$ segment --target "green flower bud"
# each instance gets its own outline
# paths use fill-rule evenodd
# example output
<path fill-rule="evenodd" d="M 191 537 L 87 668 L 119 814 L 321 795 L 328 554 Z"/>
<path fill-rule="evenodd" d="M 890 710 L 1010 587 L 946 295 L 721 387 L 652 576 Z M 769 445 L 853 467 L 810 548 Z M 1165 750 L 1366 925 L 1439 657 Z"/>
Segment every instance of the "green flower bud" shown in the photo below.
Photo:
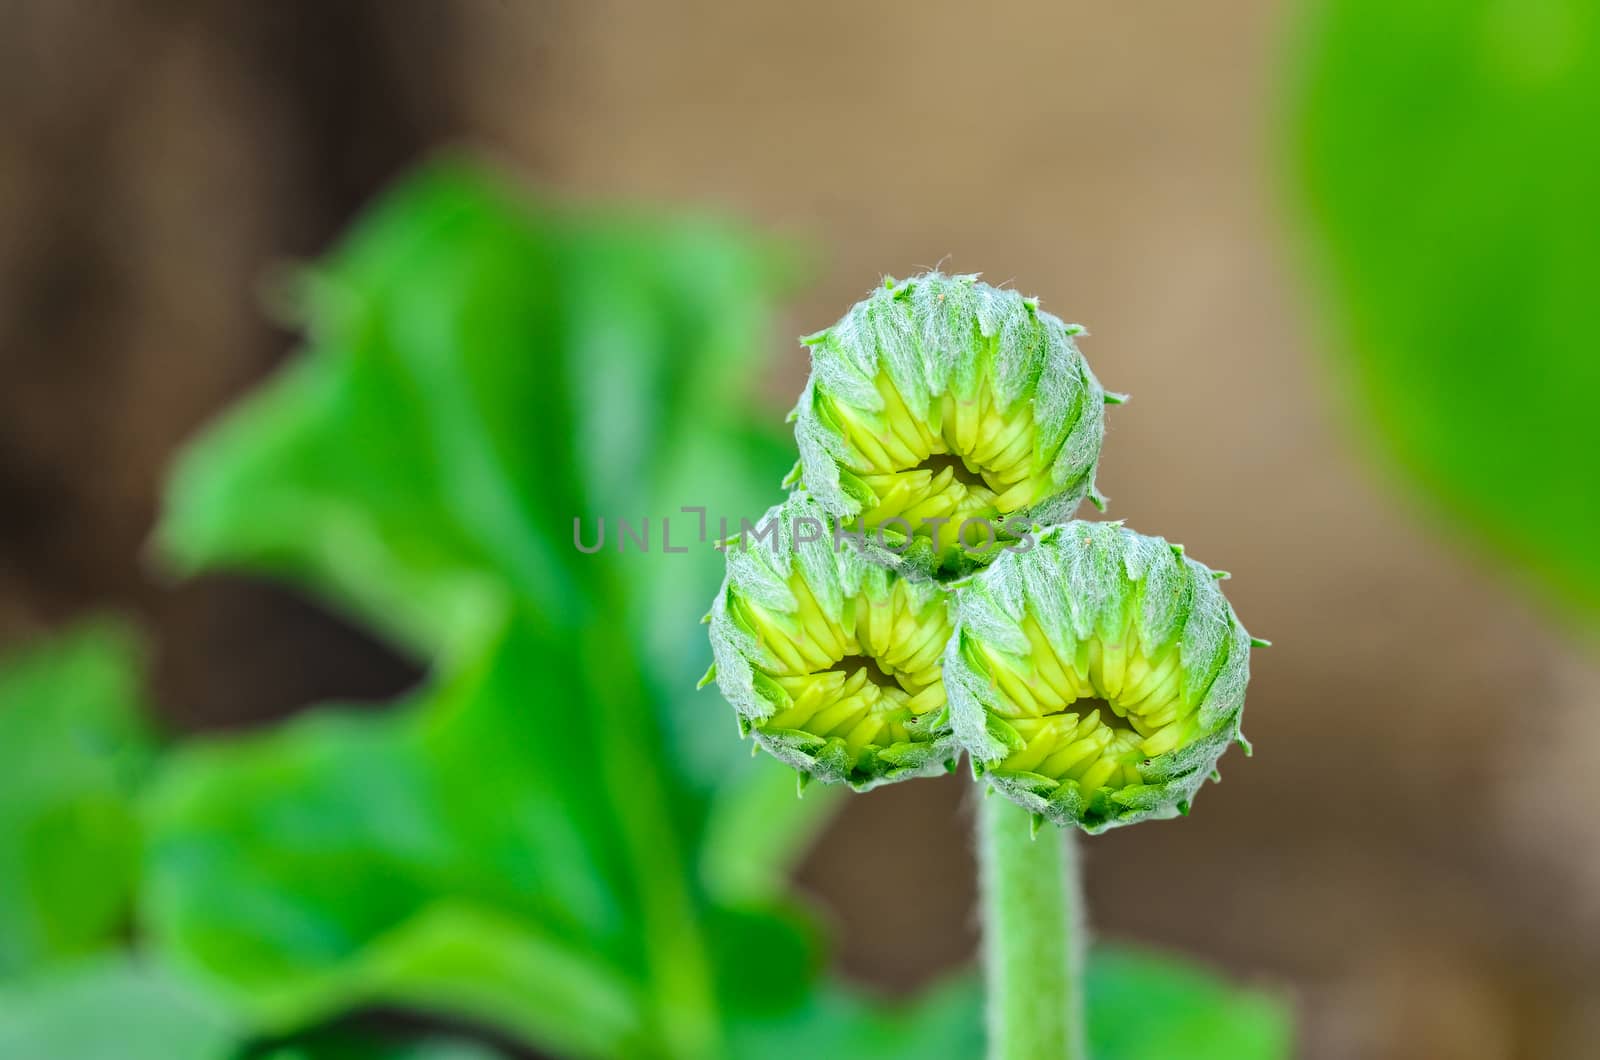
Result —
<path fill-rule="evenodd" d="M 1119 825 L 1183 814 L 1229 743 L 1238 740 L 1253 643 L 1216 584 L 1222 575 L 1183 555 L 1181 548 L 1111 523 L 1074 522 L 1043 530 L 1034 549 L 1007 554 L 956 588 L 957 627 L 944 658 L 944 676 L 958 741 L 972 755 L 975 771 L 998 791 L 1038 815 L 1094 833 Z"/>
<path fill-rule="evenodd" d="M 851 538 L 834 536 L 828 515 L 803 492 L 770 510 L 753 529 L 724 543 L 728 574 L 708 616 L 714 661 L 710 674 L 738 714 L 741 732 L 803 775 L 865 790 L 890 781 L 949 771 L 957 757 L 939 668 L 951 631 L 950 594 L 930 580 L 910 580 L 867 560 Z"/>
<path fill-rule="evenodd" d="M 829 329 L 803 339 L 813 358 L 810 378 L 793 415 L 799 455 L 798 478 L 831 515 L 861 519 L 879 560 L 923 570 L 968 568 L 993 556 L 1010 527 L 1069 519 L 1085 495 L 1102 504 L 1094 483 L 1103 434 L 1104 404 L 1122 399 L 1105 393 L 1072 340 L 1082 330 L 1038 309 L 1036 300 L 982 283 L 973 276 L 946 276 L 936 272 L 901 282 L 888 280 Z M 968 520 L 983 520 L 990 529 L 974 527 L 963 540 L 957 535 Z"/>

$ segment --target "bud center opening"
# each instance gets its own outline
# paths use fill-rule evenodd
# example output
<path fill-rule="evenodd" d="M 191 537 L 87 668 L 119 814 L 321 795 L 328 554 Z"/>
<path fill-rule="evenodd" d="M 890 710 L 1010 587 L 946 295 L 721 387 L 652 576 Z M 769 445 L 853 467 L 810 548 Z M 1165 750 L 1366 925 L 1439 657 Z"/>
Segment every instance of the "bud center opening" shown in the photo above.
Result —
<path fill-rule="evenodd" d="M 839 659 L 832 668 L 851 676 L 860 670 L 866 671 L 866 679 L 870 684 L 883 688 L 902 688 L 901 682 L 884 669 L 876 657 L 863 654 L 850 654 Z"/>
<path fill-rule="evenodd" d="M 1086 716 L 1095 711 L 1099 711 L 1099 721 L 1101 726 L 1114 732 L 1123 732 L 1132 733 L 1138 738 L 1142 738 L 1128 718 L 1116 712 L 1108 700 L 1102 697 L 1090 696 L 1073 701 L 1054 713 L 1058 715 L 1070 713 Z"/>
<path fill-rule="evenodd" d="M 970 488 L 977 487 L 987 489 L 991 488 L 980 473 L 971 469 L 962 458 L 952 453 L 940 453 L 929 456 L 910 470 L 928 470 L 936 478 L 949 468 L 955 482 Z"/>

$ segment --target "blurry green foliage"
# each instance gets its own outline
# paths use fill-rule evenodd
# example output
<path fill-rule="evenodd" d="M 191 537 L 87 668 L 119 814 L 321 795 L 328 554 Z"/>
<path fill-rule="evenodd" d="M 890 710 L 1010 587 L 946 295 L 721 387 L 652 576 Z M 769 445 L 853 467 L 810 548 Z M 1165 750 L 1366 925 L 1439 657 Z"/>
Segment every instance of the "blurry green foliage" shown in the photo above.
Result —
<path fill-rule="evenodd" d="M 22 980 L 0 985 L 0 1058 L 7 1060 L 225 1060 L 236 1055 L 240 1028 L 224 1008 L 156 968 L 124 955 L 107 955 L 36 972 Z"/>
<path fill-rule="evenodd" d="M 1600 421 L 1593 404 L 1599 390 L 1600 241 L 1600 8 L 1590 0 L 1320 0 L 1307 20 L 1295 58 L 1303 73 L 1292 124 L 1294 162 L 1346 359 L 1382 441 L 1451 525 L 1509 558 L 1546 591 L 1594 625 L 1600 625 L 1600 472 Z"/>
<path fill-rule="evenodd" d="M 783 472 L 775 448 L 746 445 L 745 393 L 777 273 L 772 253 L 720 224 L 572 215 L 525 205 L 484 179 L 445 167 L 417 177 L 379 209 L 304 286 L 310 348 L 284 374 L 227 418 L 179 465 L 161 538 L 168 554 L 188 569 L 226 563 L 309 582 L 434 665 L 429 687 L 391 714 L 361 717 L 319 712 L 268 736 L 178 754 L 152 799 L 152 862 L 145 920 L 158 938 L 229 989 L 267 1027 L 290 1028 L 357 1004 L 395 1001 L 482 1020 L 564 1052 L 589 1055 L 708 1055 L 745 1008 L 748 971 L 720 967 L 722 941 L 756 932 L 780 996 L 803 997 L 815 957 L 799 913 L 759 917 L 719 899 L 718 880 L 697 873 L 705 821 L 749 785 L 793 784 L 779 769 L 697 746 L 698 719 L 674 719 L 694 681 L 696 620 L 717 555 L 695 541 L 695 517 L 674 520 L 683 555 L 662 552 L 661 519 L 689 503 L 735 517 L 758 510 L 754 497 Z M 651 552 L 583 554 L 573 546 L 573 519 L 649 519 L 656 529 Z M 779 835 L 766 857 L 788 859 Z"/>
<path fill-rule="evenodd" d="M 905 1004 L 878 1003 L 824 977 L 820 934 L 788 889 L 789 870 L 836 806 L 835 792 L 815 789 L 797 801 L 790 770 L 746 757 L 720 706 L 691 691 L 706 658 L 696 621 L 722 570 L 691 515 L 673 520 L 676 554 L 663 551 L 659 521 L 685 504 L 705 505 L 712 522 L 761 512 L 785 467 L 784 446 L 747 419 L 748 395 L 779 270 L 773 252 L 721 224 L 575 214 L 529 205 L 492 181 L 457 166 L 421 173 L 391 196 L 302 287 L 309 348 L 195 443 L 176 470 L 159 543 L 179 569 L 248 568 L 304 584 L 430 664 L 427 686 L 383 711 L 326 705 L 258 734 L 177 745 L 136 793 L 146 746 L 134 709 L 137 677 L 123 639 L 97 631 L 41 650 L 1 677 L 0 756 L 25 755 L 0 782 L 9 843 L 32 827 L 49 859 L 0 858 L 0 902 L 62 880 L 49 908 L 6 907 L 21 939 L 49 939 L 14 958 L 28 973 L 0 987 L 0 1056 L 198 1060 L 244 1055 L 282 1060 L 476 1060 L 490 1051 L 447 1041 L 392 1045 L 337 1020 L 356 1011 L 406 1009 L 468 1023 L 555 1055 L 614 1057 L 804 1055 L 968 1058 L 982 1051 L 977 984 L 961 980 Z M 1171 1043 L 1190 1059 L 1268 1060 L 1285 1052 L 1261 1027 L 1283 1019 L 1270 1003 L 1189 972 L 1107 953 L 1095 966 L 1092 1017 L 1106 1060 L 1149 1060 L 1139 1042 Z M 144 829 L 140 957 L 121 951 L 116 932 L 135 875 L 135 797 Z M 573 517 L 607 518 L 612 545 L 583 555 L 569 538 Z M 616 518 L 652 521 L 650 554 L 614 550 Z M 1147 980 L 1162 1005 L 1141 1011 L 1135 1000 Z M 100 956 L 63 964 L 44 959 L 100 948 Z"/>
<path fill-rule="evenodd" d="M 1187 961 L 1138 949 L 1102 945 L 1092 953 L 1086 987 L 1091 1057 L 1103 1060 L 1283 1060 L 1293 1054 L 1293 1028 L 1287 1005 L 1269 994 L 1232 987 Z M 974 1058 L 984 1054 L 980 988 L 975 980 L 963 979 L 932 989 L 914 1003 L 892 1012 L 873 1012 L 848 993 L 824 990 L 787 1022 L 738 1039 L 736 1055 L 754 1057 L 777 1056 L 872 1057 L 876 1060 L 919 1060 L 926 1057 Z"/>
<path fill-rule="evenodd" d="M 45 1057 L 79 1060 L 226 1060 L 240 1045 L 239 1026 L 222 1007 L 150 963 L 123 952 L 141 872 L 140 792 L 156 750 L 144 710 L 141 656 L 135 637 L 123 623 L 102 619 L 81 624 L 55 638 L 0 661 L 0 1060 L 34 1060 Z"/>
<path fill-rule="evenodd" d="M 1264 1060 L 1290 1057 L 1293 1052 L 1293 1026 L 1284 1001 L 1267 994 L 1228 987 L 1197 966 L 1164 955 L 1133 949 L 1103 949 L 1096 953 L 1087 986 L 1091 1054 L 1099 1060 L 1144 1060 L 1169 1057 L 1187 1060 Z"/>
<path fill-rule="evenodd" d="M 151 748 L 141 709 L 137 649 L 127 629 L 101 621 L 8 660 L 0 672 L 0 981 L 51 961 L 96 950 L 125 928 L 140 851 L 134 792 Z"/>
<path fill-rule="evenodd" d="M 502 1054 L 480 1043 L 435 1036 L 418 1038 L 365 1029 L 323 1028 L 280 1044 L 252 1043 L 242 1020 L 225 1005 L 172 974 L 157 962 L 123 953 L 107 953 L 91 958 L 69 961 L 0 985 L 0 1058 L 7 1060 L 244 1060 L 466 1060 L 496 1060 Z"/>

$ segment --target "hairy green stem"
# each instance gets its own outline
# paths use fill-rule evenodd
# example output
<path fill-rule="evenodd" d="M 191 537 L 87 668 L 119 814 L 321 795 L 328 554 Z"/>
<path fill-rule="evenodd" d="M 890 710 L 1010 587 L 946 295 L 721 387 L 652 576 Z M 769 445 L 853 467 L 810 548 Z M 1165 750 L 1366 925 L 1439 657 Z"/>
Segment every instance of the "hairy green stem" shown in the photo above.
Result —
<path fill-rule="evenodd" d="M 988 1060 L 1082 1060 L 1086 1059 L 1082 989 L 1084 935 L 1075 833 L 1048 824 L 1035 838 L 1030 814 L 1002 797 L 981 797 L 978 816 L 982 927 L 988 1019 Z"/>

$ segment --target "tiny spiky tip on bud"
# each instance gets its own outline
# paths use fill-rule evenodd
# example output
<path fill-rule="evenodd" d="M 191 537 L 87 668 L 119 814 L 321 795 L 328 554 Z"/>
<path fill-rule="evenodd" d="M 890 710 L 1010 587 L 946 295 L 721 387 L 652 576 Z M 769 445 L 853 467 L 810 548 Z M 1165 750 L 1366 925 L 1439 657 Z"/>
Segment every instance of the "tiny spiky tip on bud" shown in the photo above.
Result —
<path fill-rule="evenodd" d="M 836 518 L 859 518 L 867 530 L 883 532 L 872 554 L 880 561 L 924 571 L 966 570 L 994 558 L 997 543 L 1033 522 L 1052 523 L 1068 518 L 1086 496 L 1101 500 L 1093 485 L 1103 436 L 1104 407 L 1124 395 L 1107 395 L 1072 341 L 1079 328 L 1040 310 L 1034 300 L 979 282 L 975 276 L 947 276 L 934 272 L 904 282 L 889 281 L 856 305 L 833 327 L 802 340 L 811 349 L 812 374 L 794 414 L 804 487 Z M 968 519 L 979 522 L 965 539 L 959 532 Z"/>
<path fill-rule="evenodd" d="M 1093 832 L 1146 819 L 1182 815 L 1230 742 L 1243 739 L 1239 733 L 1251 643 L 1209 570 L 1159 538 L 1142 536 L 1117 524 L 1072 522 L 1046 530 L 1032 551 L 1008 554 L 957 589 L 957 628 L 944 657 L 944 675 L 957 737 L 997 790 L 1030 811 Z"/>
<path fill-rule="evenodd" d="M 729 572 L 714 604 L 711 630 L 716 684 L 747 724 L 757 744 L 808 777 L 865 790 L 887 782 L 944 772 L 956 756 L 939 664 L 951 631 L 948 593 L 930 581 L 915 582 L 865 560 L 850 542 L 837 547 L 829 535 L 813 536 L 810 529 L 826 521 L 826 514 L 803 493 L 769 511 L 759 525 L 770 528 L 770 538 L 731 542 L 725 551 Z"/>

